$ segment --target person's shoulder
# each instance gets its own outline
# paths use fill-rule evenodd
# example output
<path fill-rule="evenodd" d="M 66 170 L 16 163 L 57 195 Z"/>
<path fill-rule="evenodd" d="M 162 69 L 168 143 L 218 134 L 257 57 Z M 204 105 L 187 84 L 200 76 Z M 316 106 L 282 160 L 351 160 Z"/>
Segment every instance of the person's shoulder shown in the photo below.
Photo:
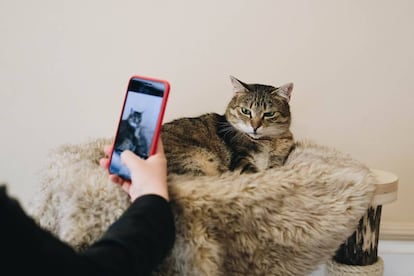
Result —
<path fill-rule="evenodd" d="M 6 184 L 2 183 L 0 183 L 0 199 L 3 203 L 4 199 L 8 198 L 7 193 L 7 189 Z"/>

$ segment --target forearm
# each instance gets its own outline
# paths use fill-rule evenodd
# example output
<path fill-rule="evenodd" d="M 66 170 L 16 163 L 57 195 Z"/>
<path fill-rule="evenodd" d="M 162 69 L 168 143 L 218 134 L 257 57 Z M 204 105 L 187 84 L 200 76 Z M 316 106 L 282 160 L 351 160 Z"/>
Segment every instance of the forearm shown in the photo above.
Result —
<path fill-rule="evenodd" d="M 14 275 L 23 275 L 27 272 L 36 275 L 70 275 L 72 269 L 79 267 L 89 267 L 86 265 L 82 265 L 83 261 L 71 247 L 54 237 L 51 233 L 40 228 L 31 217 L 26 214 L 17 201 L 7 196 L 5 187 L 0 185 L 0 217 L 1 221 L 0 234 L 0 256 L 3 271 L 9 271 Z M 77 274 L 81 276 L 87 274 Z"/>
<path fill-rule="evenodd" d="M 75 252 L 72 248 L 55 237 L 50 233 L 40 228 L 23 210 L 18 202 L 8 197 L 4 187 L 0 187 L 0 218 L 2 222 L 0 229 L 0 258 L 3 264 L 2 270 L 14 271 L 16 276 L 26 272 L 42 275 L 126 275 L 133 274 L 138 275 L 147 274 L 159 264 L 171 248 L 175 237 L 175 231 L 173 218 L 169 204 L 166 200 L 158 196 L 150 195 L 139 198 L 133 203 L 117 222 L 113 224 L 99 241 L 82 253 Z M 15 262 L 21 262 L 21 265 L 15 266 Z"/>
<path fill-rule="evenodd" d="M 135 200 L 125 213 L 110 227 L 103 237 L 82 254 L 91 260 L 105 271 L 113 271 L 115 275 L 119 275 L 117 269 L 122 268 L 129 272 L 133 272 L 137 275 L 147 274 L 157 266 L 168 253 L 172 247 L 175 237 L 175 230 L 173 216 L 168 202 L 162 197 L 155 195 L 145 195 Z"/>

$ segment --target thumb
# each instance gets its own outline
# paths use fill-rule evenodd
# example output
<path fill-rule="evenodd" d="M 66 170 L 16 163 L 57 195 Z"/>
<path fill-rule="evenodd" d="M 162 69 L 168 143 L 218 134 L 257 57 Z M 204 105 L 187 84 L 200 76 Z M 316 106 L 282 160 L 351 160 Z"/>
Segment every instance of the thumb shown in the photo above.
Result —
<path fill-rule="evenodd" d="M 143 160 L 131 151 L 129 150 L 125 150 L 125 151 L 121 153 L 121 162 L 127 166 L 130 170 L 135 168 L 135 167 L 139 166 L 139 163 Z"/>

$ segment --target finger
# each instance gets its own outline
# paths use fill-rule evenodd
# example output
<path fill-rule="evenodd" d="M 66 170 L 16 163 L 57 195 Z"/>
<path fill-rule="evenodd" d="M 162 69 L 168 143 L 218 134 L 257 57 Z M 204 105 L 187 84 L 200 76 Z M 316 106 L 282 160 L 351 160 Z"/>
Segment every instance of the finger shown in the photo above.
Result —
<path fill-rule="evenodd" d="M 113 182 L 117 184 L 122 185 L 124 181 L 123 180 L 123 179 L 116 175 L 109 175 L 109 179 Z"/>
<path fill-rule="evenodd" d="M 108 156 L 111 155 L 111 154 L 113 150 L 113 145 L 104 145 L 103 149 L 104 153 Z"/>
<path fill-rule="evenodd" d="M 101 158 L 99 161 L 99 165 L 102 167 L 107 169 L 109 166 L 109 159 L 107 158 Z"/>
<path fill-rule="evenodd" d="M 125 150 L 125 151 L 121 153 L 121 162 L 127 166 L 130 170 L 133 170 L 137 165 L 138 164 L 143 161 L 143 160 L 131 151 L 127 150 Z"/>

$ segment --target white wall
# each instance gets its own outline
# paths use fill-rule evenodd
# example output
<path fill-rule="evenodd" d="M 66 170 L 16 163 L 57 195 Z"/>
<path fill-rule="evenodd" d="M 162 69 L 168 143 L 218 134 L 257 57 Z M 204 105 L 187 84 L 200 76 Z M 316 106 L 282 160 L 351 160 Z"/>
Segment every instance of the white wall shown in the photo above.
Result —
<path fill-rule="evenodd" d="M 414 222 L 413 205 L 411 201 L 414 179 L 413 169 L 414 108 L 414 82 L 412 77 L 414 66 L 414 2 L 407 0 L 388 1 L 384 0 L 338 1 L 324 0 L 200 1 L 180 0 L 174 1 L 42 0 L 38 1 L 0 0 L 0 120 L 2 128 L 1 137 L 0 181 L 7 181 L 12 194 L 27 202 L 37 181 L 37 173 L 44 163 L 46 152 L 60 144 L 82 142 L 94 137 L 110 137 L 114 133 L 120 110 L 127 80 L 133 73 L 168 79 L 172 87 L 165 120 L 185 116 L 195 116 L 205 112 L 222 113 L 231 96 L 230 74 L 246 82 L 259 82 L 276 85 L 292 81 L 295 85 L 292 102 L 293 129 L 298 139 L 307 138 L 345 151 L 374 168 L 390 170 L 400 177 L 399 200 L 383 208 L 383 222 Z"/>

